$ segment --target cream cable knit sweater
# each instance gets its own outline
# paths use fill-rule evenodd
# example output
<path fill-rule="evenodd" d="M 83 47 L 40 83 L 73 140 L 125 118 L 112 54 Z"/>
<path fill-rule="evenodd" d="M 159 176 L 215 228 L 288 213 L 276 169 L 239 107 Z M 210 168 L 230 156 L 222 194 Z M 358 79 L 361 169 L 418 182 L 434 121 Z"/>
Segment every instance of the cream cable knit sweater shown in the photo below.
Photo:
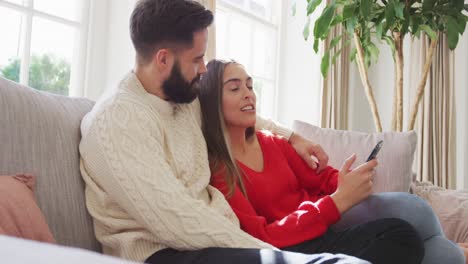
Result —
<path fill-rule="evenodd" d="M 99 101 L 90 113 L 85 116 L 81 124 L 82 138 L 79 149 L 81 156 L 81 170 L 86 186 L 86 197 L 87 207 L 93 218 L 96 236 L 103 246 L 104 253 L 132 260 L 143 261 L 155 252 L 168 247 L 183 250 L 190 250 L 211 247 L 265 248 L 273 247 L 247 234 L 240 229 L 238 220 L 221 193 L 209 185 L 210 175 L 206 146 L 201 129 L 200 107 L 198 99 L 190 104 L 178 105 L 167 102 L 145 91 L 134 73 L 129 73 L 120 84 L 118 90 L 111 96 Z M 276 133 L 289 136 L 289 131 L 275 126 L 272 122 L 259 120 L 260 124 Z"/>

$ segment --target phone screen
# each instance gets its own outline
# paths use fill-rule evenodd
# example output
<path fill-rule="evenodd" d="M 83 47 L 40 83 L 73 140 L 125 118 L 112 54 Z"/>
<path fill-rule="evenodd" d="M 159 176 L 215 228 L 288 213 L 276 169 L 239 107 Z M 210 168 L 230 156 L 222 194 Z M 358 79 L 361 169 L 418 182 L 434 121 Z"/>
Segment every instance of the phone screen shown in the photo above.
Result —
<path fill-rule="evenodd" d="M 383 143 L 383 140 L 380 140 L 374 148 L 370 154 L 366 161 L 367 162 L 373 159 L 375 159 L 381 148 Z"/>

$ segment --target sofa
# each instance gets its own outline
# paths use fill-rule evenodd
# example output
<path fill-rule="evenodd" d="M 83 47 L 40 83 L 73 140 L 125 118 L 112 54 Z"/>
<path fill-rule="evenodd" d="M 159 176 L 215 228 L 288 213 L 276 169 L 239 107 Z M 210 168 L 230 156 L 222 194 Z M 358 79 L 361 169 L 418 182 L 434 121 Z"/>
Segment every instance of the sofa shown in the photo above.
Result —
<path fill-rule="evenodd" d="M 36 176 L 35 198 L 57 243 L 65 247 L 56 246 L 10 238 L 5 236 L 0 236 L 0 255 L 3 263 L 74 263 L 85 263 L 79 260 L 88 259 L 87 263 L 129 263 L 122 260 L 108 258 L 95 253 L 101 252 L 101 248 L 94 234 L 92 220 L 85 207 L 84 184 L 80 174 L 78 145 L 80 140 L 80 123 L 83 116 L 92 109 L 94 102 L 88 99 L 67 97 L 39 91 L 18 84 L 0 77 L 0 175 L 12 175 L 26 173 Z M 65 261 L 63 257 L 63 252 L 68 252 L 69 260 Z M 3 262 L 9 255 L 15 262 Z M 12 246 L 17 244 L 17 250 Z"/>
<path fill-rule="evenodd" d="M 38 263 L 64 263 L 64 257 L 68 256 L 74 260 L 87 259 L 86 263 L 130 263 L 121 260 L 100 255 L 101 248 L 95 237 L 91 218 L 85 206 L 84 185 L 79 168 L 79 159 L 80 123 L 84 115 L 92 109 L 94 102 L 84 98 L 74 98 L 38 91 L 0 77 L 0 175 L 12 175 L 20 173 L 29 173 L 36 177 L 35 198 L 56 241 L 60 246 L 46 245 L 42 243 L 0 236 L 0 255 L 4 258 L 15 259 L 15 263 L 30 263 L 31 257 Z M 408 191 L 411 183 L 411 167 L 416 139 L 414 131 L 398 136 L 404 149 L 394 153 L 397 144 L 387 144 L 379 155 L 387 160 L 396 159 L 396 162 L 403 160 L 405 164 L 396 171 L 377 171 L 384 176 L 378 177 L 376 191 Z M 319 139 L 325 150 L 332 148 L 336 141 L 332 138 L 322 137 L 322 133 L 346 133 L 343 132 L 323 130 L 301 122 L 295 122 L 295 131 L 313 139 Z M 366 154 L 370 151 L 377 140 L 384 137 L 390 143 L 396 135 L 388 134 L 354 134 L 360 138 L 353 143 L 366 145 L 361 151 Z M 401 172 L 403 175 L 398 180 L 391 176 Z M 341 162 L 338 158 L 330 161 L 336 166 Z M 345 155 L 347 151 L 338 150 L 338 154 Z M 329 153 L 332 158 L 337 156 Z M 364 159 L 364 154 L 358 157 Z M 351 141 L 347 146 L 352 147 Z M 390 176 L 383 175 L 390 172 Z"/>

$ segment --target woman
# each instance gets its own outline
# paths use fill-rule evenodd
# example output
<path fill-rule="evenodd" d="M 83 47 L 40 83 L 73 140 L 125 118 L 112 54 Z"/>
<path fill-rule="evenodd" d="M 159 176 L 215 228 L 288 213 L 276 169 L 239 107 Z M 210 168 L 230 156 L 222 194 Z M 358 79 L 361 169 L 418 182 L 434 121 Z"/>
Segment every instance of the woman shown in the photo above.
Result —
<path fill-rule="evenodd" d="M 306 253 L 312 253 L 321 251 L 343 253 L 355 256 L 377 263 L 420 263 L 424 254 L 423 263 L 464 263 L 463 255 L 458 247 L 443 237 L 439 224 L 430 208 L 421 200 L 410 195 L 399 193 L 382 194 L 369 196 L 371 192 L 373 171 L 378 162 L 373 160 L 358 167 L 351 172 L 350 168 L 356 158 L 353 156 L 349 158 L 339 172 L 331 167 L 318 174 L 307 166 L 283 139 L 254 130 L 256 99 L 252 87 L 252 79 L 241 65 L 235 62 L 213 60 L 207 65 L 208 69 L 202 80 L 202 88 L 199 95 L 203 116 L 203 127 L 213 173 L 212 184 L 224 194 L 240 221 L 242 228 L 252 235 L 282 249 Z M 397 212 L 409 212 L 404 210 L 405 206 L 411 208 L 414 217 L 407 217 L 411 225 L 400 219 L 406 219 Z M 367 207 L 379 204 L 379 209 L 370 212 Z M 335 232 L 329 228 L 338 222 Z M 425 253 L 421 243 L 420 238 L 424 239 Z"/>

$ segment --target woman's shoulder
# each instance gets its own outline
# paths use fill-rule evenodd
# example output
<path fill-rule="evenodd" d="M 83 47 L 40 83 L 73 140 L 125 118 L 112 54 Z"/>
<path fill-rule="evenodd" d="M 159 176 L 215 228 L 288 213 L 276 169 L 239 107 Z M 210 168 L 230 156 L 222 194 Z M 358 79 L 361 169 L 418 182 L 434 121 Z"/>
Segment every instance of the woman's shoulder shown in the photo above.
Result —
<path fill-rule="evenodd" d="M 256 131 L 256 133 L 258 140 L 262 143 L 282 144 L 288 144 L 288 141 L 283 137 L 275 134 L 267 130 L 258 130 L 260 131 Z"/>

